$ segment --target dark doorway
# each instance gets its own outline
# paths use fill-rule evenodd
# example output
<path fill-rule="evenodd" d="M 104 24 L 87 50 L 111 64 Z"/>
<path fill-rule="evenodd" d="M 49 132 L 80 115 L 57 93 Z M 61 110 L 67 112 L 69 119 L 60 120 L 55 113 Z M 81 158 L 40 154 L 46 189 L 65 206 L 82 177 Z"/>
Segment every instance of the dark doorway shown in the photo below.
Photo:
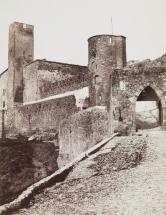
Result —
<path fill-rule="evenodd" d="M 154 90 L 149 86 L 147 86 L 140 94 L 137 99 L 136 106 L 136 126 L 137 130 L 140 129 L 149 129 L 161 126 L 162 122 L 162 105 L 160 99 Z"/>

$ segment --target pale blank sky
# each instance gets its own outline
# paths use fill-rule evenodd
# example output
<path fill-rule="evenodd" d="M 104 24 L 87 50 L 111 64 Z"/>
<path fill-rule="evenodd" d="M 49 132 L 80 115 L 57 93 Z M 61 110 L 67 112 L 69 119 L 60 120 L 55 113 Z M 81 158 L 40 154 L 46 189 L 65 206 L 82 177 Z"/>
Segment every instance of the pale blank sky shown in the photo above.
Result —
<path fill-rule="evenodd" d="M 91 36 L 98 34 L 111 34 L 111 15 L 113 18 L 114 34 L 120 34 L 127 37 L 127 56 L 128 60 L 135 59 L 145 59 L 149 58 L 154 59 L 166 53 L 166 0 L 0 0 L 0 27 L 1 31 L 0 38 L 0 72 L 7 68 L 8 36 L 8 29 L 10 24 L 15 21 L 31 24 L 35 26 L 35 59 L 44 59 L 76 64 L 87 65 L 88 61 L 88 48 L 87 39 Z"/>

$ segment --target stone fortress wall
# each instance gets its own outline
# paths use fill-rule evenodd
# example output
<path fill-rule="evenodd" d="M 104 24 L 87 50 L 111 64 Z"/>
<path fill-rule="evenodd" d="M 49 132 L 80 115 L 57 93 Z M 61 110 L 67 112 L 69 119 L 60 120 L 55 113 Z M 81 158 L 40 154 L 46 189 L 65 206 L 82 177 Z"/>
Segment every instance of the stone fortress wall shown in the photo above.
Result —
<path fill-rule="evenodd" d="M 118 125 L 120 120 L 122 124 L 126 125 L 130 131 L 135 131 L 136 127 L 136 103 L 138 99 L 140 94 L 146 90 L 147 88 L 152 89 L 155 93 L 149 92 L 146 98 L 142 98 L 142 101 L 156 101 L 161 102 L 161 122 L 160 124 L 164 130 L 166 125 L 165 119 L 166 109 L 166 67 L 145 67 L 143 66 L 138 68 L 126 68 L 122 70 L 114 70 L 112 78 L 112 96 L 111 94 L 112 124 L 115 129 Z"/>
<path fill-rule="evenodd" d="M 60 121 L 66 118 L 73 113 L 78 111 L 76 104 L 76 99 L 74 95 L 74 91 L 88 87 L 88 68 L 85 66 L 74 65 L 48 61 L 44 60 L 37 60 L 33 61 L 34 46 L 33 31 L 33 26 L 15 22 L 10 26 L 9 33 L 9 68 L 0 76 L 0 99 L 1 105 L 5 99 L 5 134 L 8 136 L 26 133 L 27 134 L 39 130 L 53 128 L 58 130 Z M 0 125 L 0 131 L 2 131 L 2 118 L 1 116 Z M 67 92 L 72 92 L 67 95 L 64 94 Z M 58 94 L 58 97 L 53 97 Z"/>
<path fill-rule="evenodd" d="M 24 103 L 34 101 L 45 98 L 51 96 L 64 93 L 68 91 L 71 91 L 83 88 L 88 86 L 88 68 L 84 66 L 83 66 L 53 62 L 41 60 L 37 60 L 28 65 L 24 68 L 23 74 L 24 86 Z"/>
<path fill-rule="evenodd" d="M 0 144 L 0 153 L 8 155 L 2 157 L 1 171 L 2 177 L 8 168 L 16 168 L 20 166 L 19 170 L 14 176 L 12 170 L 9 178 L 1 179 L 0 188 L 0 202 L 13 191 L 14 195 L 31 184 L 54 171 L 68 162 L 84 151 L 95 145 L 98 142 L 115 132 L 125 130 L 124 134 L 130 134 L 136 131 L 136 102 L 139 100 L 160 102 L 160 124 L 162 129 L 166 130 L 166 55 L 163 56 L 153 61 L 136 62 L 131 62 L 127 65 L 126 54 L 126 39 L 124 36 L 106 35 L 99 35 L 91 37 L 88 41 L 89 49 L 89 55 L 88 66 L 84 66 L 47 61 L 48 60 L 34 60 L 34 39 L 33 26 L 22 23 L 15 22 L 10 26 L 9 33 L 9 42 L 8 69 L 0 74 L 0 136 L 5 136 L 12 142 L 9 146 Z M 32 140 L 38 132 L 41 139 L 36 142 L 30 141 L 23 144 L 19 139 L 20 137 L 28 138 Z M 87 110 L 82 110 L 78 105 L 79 92 L 83 94 L 81 98 L 86 105 L 81 107 Z M 14 165 L 10 158 L 12 153 L 16 158 Z M 18 145 L 18 149 L 11 140 L 13 137 L 19 140 L 14 142 Z M 29 180 L 19 181 L 18 178 L 24 178 L 28 175 Z M 29 166 L 24 162 L 20 164 L 23 159 L 29 161 Z M 52 134 L 54 139 L 49 139 Z"/>
<path fill-rule="evenodd" d="M 58 133 L 59 127 L 59 123 L 63 120 L 70 116 L 72 114 L 78 112 L 78 109 L 76 105 L 76 101 L 74 95 L 70 96 L 69 96 L 36 103 L 24 105 L 24 106 L 12 108 L 7 111 L 5 117 L 5 122 L 7 126 L 6 129 L 6 135 L 10 137 L 10 136 L 14 136 L 18 134 L 20 135 L 29 136 L 35 133 L 36 132 L 41 131 L 39 132 L 46 131 L 52 129 L 56 130 Z"/>
<path fill-rule="evenodd" d="M 62 126 L 64 118 L 69 124 L 73 124 L 73 117 L 76 121 L 83 122 L 77 106 L 74 91 L 85 87 L 89 88 L 89 97 L 87 101 L 86 108 L 99 106 L 104 107 L 107 118 L 104 123 L 108 125 L 107 135 L 116 131 L 119 126 L 125 126 L 129 133 L 136 130 L 135 121 L 135 104 L 140 93 L 148 86 L 154 90 L 162 104 L 161 121 L 162 128 L 165 129 L 166 118 L 165 109 L 166 99 L 165 101 L 166 63 L 163 58 L 150 62 L 141 65 L 137 64 L 127 65 L 126 54 L 126 39 L 124 36 L 106 35 L 99 35 L 91 37 L 88 41 L 89 47 L 89 57 L 88 66 L 82 66 L 49 61 L 45 60 L 33 60 L 34 50 L 34 41 L 33 26 L 20 23 L 14 23 L 10 26 L 9 35 L 9 68 L 1 75 L 0 82 L 1 103 L 5 100 L 7 110 L 5 112 L 5 127 L 6 135 L 23 134 L 24 132 L 29 135 L 36 130 L 54 128 L 62 134 L 65 134 L 64 129 L 66 130 L 66 135 L 69 132 L 77 133 L 77 136 L 82 136 L 82 130 L 77 130 L 77 126 L 69 127 Z M 74 144 L 68 144 L 69 141 L 65 138 L 65 135 L 60 136 L 67 142 L 62 144 L 74 148 Z M 79 127 L 87 127 L 91 124 L 91 120 L 79 125 Z M 96 121 L 96 128 L 98 128 L 98 124 L 103 123 L 102 120 Z M 2 132 L 2 119 L 1 117 L 0 130 Z M 84 131 L 85 138 L 90 135 Z M 85 110 L 85 119 L 89 113 Z M 94 129 L 89 129 L 93 136 Z M 74 139 L 70 141 L 76 143 L 78 140 Z M 93 118 L 93 110 L 90 117 Z M 86 144 L 85 141 L 80 144 Z M 64 94 L 70 92 L 72 94 Z M 88 133 L 90 131 L 85 129 Z"/>

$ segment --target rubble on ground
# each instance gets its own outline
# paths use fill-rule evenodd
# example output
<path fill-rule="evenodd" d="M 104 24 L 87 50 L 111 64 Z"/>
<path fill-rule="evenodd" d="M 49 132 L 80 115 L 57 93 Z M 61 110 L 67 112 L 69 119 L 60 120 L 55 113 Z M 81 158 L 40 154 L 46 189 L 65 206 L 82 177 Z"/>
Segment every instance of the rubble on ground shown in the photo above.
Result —
<path fill-rule="evenodd" d="M 68 176 L 65 181 L 59 184 L 55 184 L 51 187 L 47 188 L 34 197 L 26 208 L 20 210 L 15 212 L 14 214 L 21 215 L 30 215 L 57 214 L 61 215 L 68 214 L 77 214 L 81 215 L 90 214 L 96 214 L 104 207 L 100 207 L 100 201 L 105 202 L 105 196 L 110 202 L 111 194 L 118 193 L 123 187 L 125 183 L 126 178 L 125 174 L 130 174 L 130 171 L 133 169 L 143 161 L 146 154 L 147 139 L 143 137 L 133 136 L 129 137 L 117 137 L 104 146 L 100 151 L 89 157 L 85 160 L 78 164 Z M 98 212 L 96 212 L 95 205 L 98 205 Z M 107 207 L 112 207 L 108 202 Z M 121 178 L 124 178 L 123 180 L 123 184 Z"/>

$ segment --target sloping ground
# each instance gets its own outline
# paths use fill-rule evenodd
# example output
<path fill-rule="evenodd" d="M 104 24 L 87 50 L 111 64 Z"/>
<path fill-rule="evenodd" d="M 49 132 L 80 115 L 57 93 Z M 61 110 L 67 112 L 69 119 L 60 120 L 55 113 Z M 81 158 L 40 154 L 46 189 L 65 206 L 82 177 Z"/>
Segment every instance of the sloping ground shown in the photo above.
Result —
<path fill-rule="evenodd" d="M 166 54 L 165 54 L 160 57 L 152 61 L 152 65 L 155 66 L 166 66 Z"/>
<path fill-rule="evenodd" d="M 155 114 L 155 110 L 153 111 L 148 111 L 136 113 L 136 125 L 137 129 L 147 129 L 154 128 L 159 126 L 159 121 L 158 117 L 157 113 L 158 115 L 157 110 Z"/>
<path fill-rule="evenodd" d="M 58 214 L 56 215 L 67 214 L 91 215 L 100 214 L 135 214 L 135 209 L 129 213 L 130 207 L 125 202 L 128 192 L 130 192 L 134 182 L 142 181 L 142 174 L 139 174 L 140 167 L 146 163 L 145 155 L 147 144 L 144 138 L 140 137 L 119 137 L 114 139 L 114 142 L 110 142 L 103 148 L 99 152 L 85 160 L 75 167 L 64 182 L 46 189 L 41 193 L 35 196 L 35 197 L 30 203 L 27 208 L 24 208 L 14 213 L 18 215 L 49 214 L 47 215 Z M 139 189 L 136 182 L 135 189 Z M 124 208 L 129 211 L 124 212 Z M 149 149 L 151 144 L 147 145 Z M 132 194 L 135 195 L 135 190 Z M 133 197 L 128 198 L 133 200 Z"/>

